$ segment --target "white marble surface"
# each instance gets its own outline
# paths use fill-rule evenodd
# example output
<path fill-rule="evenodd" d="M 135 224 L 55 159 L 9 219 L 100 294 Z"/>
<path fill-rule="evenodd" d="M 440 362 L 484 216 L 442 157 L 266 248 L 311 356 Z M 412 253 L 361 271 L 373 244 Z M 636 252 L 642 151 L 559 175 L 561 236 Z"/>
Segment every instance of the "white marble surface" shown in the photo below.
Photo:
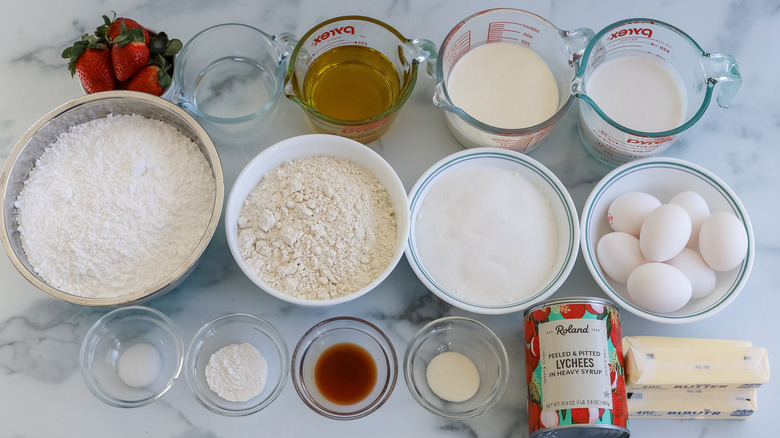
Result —
<path fill-rule="evenodd" d="M 746 339 L 775 353 L 780 350 L 777 289 L 780 241 L 778 215 L 780 111 L 775 84 L 780 65 L 775 36 L 780 22 L 780 1 L 741 2 L 732 0 L 660 1 L 633 2 L 596 0 L 570 2 L 434 0 L 315 1 L 223 0 L 163 1 L 31 0 L 5 3 L 0 18 L 5 47 L 0 56 L 0 158 L 4 159 L 28 127 L 50 110 L 80 94 L 78 82 L 67 73 L 60 51 L 84 32 L 90 32 L 111 9 L 185 41 L 206 26 L 233 21 L 252 24 L 272 34 L 288 31 L 299 36 L 322 19 L 345 14 L 361 14 L 383 19 L 411 38 L 427 38 L 440 45 L 448 31 L 460 20 L 486 7 L 514 7 L 536 12 L 563 29 L 586 27 L 596 30 L 623 18 L 644 16 L 664 20 L 686 30 L 706 51 L 736 55 L 745 83 L 729 110 L 715 106 L 665 154 L 702 164 L 725 180 L 740 196 L 752 219 L 757 243 L 756 260 L 748 286 L 730 307 L 705 321 L 684 325 L 659 325 L 622 312 L 624 335 L 643 334 Z M 26 282 L 5 256 L 0 256 L 0 437 L 99 436 L 215 437 L 220 436 L 399 436 L 527 437 L 520 314 L 493 316 L 472 315 L 496 331 L 507 347 L 512 369 L 508 390 L 498 407 L 471 421 L 446 421 L 427 412 L 415 403 L 401 378 L 387 404 L 371 416 L 352 422 L 337 422 L 320 417 L 302 404 L 289 381 L 279 399 L 265 410 L 244 418 L 225 418 L 209 412 L 195 401 L 182 378 L 158 403 L 137 409 L 115 409 L 96 400 L 82 383 L 77 357 L 82 337 L 93 322 L 110 309 L 77 307 L 52 299 Z M 425 289 L 404 259 L 379 289 L 346 306 L 318 310 L 288 306 L 257 289 L 241 273 L 230 256 L 221 226 L 196 272 L 176 290 L 147 304 L 171 316 L 188 342 L 200 325 L 224 313 L 247 311 L 267 319 L 279 327 L 291 348 L 307 328 L 330 315 L 356 315 L 372 321 L 387 331 L 400 356 L 413 333 L 426 322 L 439 316 L 467 314 L 447 305 Z M 442 157 L 462 148 L 447 130 L 441 111 L 431 103 L 433 81 L 421 74 L 415 90 L 389 132 L 372 146 L 394 166 L 408 190 L 427 167 Z M 562 179 L 580 210 L 594 184 L 611 169 L 589 156 L 577 138 L 575 105 L 532 157 L 544 163 Z M 779 402 L 775 383 L 759 389 L 759 411 L 748 420 L 710 421 L 634 420 L 631 425 L 632 436 L 707 437 L 772 436 Z M 227 190 L 246 161 L 277 140 L 309 132 L 299 108 L 284 100 L 279 125 L 252 144 L 228 147 L 220 144 Z M 603 297 L 580 257 L 570 277 L 555 296 L 584 295 Z"/>

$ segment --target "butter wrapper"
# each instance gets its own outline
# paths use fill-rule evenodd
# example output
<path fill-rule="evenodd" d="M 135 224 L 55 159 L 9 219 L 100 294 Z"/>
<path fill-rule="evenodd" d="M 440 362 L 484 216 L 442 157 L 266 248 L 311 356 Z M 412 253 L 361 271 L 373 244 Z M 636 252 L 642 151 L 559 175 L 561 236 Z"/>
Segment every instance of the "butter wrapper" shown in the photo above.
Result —
<path fill-rule="evenodd" d="M 656 391 L 693 392 L 719 390 L 726 391 L 740 390 L 756 388 L 768 382 L 770 375 L 768 356 L 766 349 L 761 347 L 753 347 L 749 341 L 739 341 L 685 338 L 643 337 L 623 337 L 626 385 L 627 392 L 641 391 L 645 392 Z"/>
<path fill-rule="evenodd" d="M 627 394 L 629 418 L 670 419 L 745 419 L 757 411 L 756 389 L 749 390 L 722 391 L 678 392 L 673 391 L 659 392 L 635 392 Z"/>

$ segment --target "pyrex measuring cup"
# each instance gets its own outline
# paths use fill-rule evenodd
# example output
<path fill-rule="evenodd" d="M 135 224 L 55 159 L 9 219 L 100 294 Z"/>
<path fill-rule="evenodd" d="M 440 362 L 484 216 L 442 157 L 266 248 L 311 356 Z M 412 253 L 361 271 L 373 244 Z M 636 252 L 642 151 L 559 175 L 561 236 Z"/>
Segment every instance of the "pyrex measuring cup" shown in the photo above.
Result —
<path fill-rule="evenodd" d="M 529 152 L 545 138 L 575 99 L 571 95 L 570 86 L 579 65 L 579 60 L 587 44 L 595 33 L 589 29 L 580 29 L 572 31 L 561 30 L 543 18 L 530 12 L 513 9 L 492 9 L 477 13 L 463 20 L 450 31 L 440 48 L 436 71 L 436 86 L 433 98 L 434 103 L 445 110 L 445 119 L 453 135 L 466 147 L 489 146 L 507 148 L 522 152 Z M 512 128 L 493 126 L 477 119 L 453 102 L 448 81 L 457 62 L 470 51 L 482 45 L 506 41 L 532 49 L 548 66 L 557 86 L 558 95 L 557 110 L 547 119 L 532 126 Z M 524 101 L 516 104 L 523 105 Z"/>
<path fill-rule="evenodd" d="M 343 16 L 330 19 L 315 26 L 299 40 L 293 51 L 285 80 L 284 90 L 287 97 L 297 103 L 304 109 L 308 120 L 315 131 L 343 136 L 366 144 L 375 140 L 387 131 L 400 108 L 410 95 L 416 82 L 418 65 L 425 60 L 436 56 L 436 47 L 431 41 L 420 39 L 408 39 L 395 29 L 376 19 L 360 16 Z"/>
<path fill-rule="evenodd" d="M 289 35 L 270 36 L 258 29 L 244 24 L 229 23 L 214 26 L 201 31 L 186 43 L 175 60 L 173 101 L 195 117 L 217 143 L 228 142 L 256 133 L 268 126 L 273 120 L 281 93 L 286 69 L 286 62 L 291 47 L 288 42 Z"/>
<path fill-rule="evenodd" d="M 698 121 L 708 107 L 714 88 L 718 85 L 717 103 L 724 108 L 728 107 L 741 85 L 742 81 L 735 58 L 729 55 L 711 54 L 704 52 L 698 44 L 682 31 L 666 23 L 650 19 L 639 18 L 620 21 L 608 26 L 596 35 L 586 49 L 580 68 L 572 84 L 572 93 L 580 99 L 579 131 L 583 142 L 589 152 L 604 163 L 614 166 L 639 158 L 647 157 L 665 151 L 680 134 Z M 615 119 L 629 120 L 632 115 L 649 120 L 652 115 L 672 112 L 658 105 L 669 105 L 657 96 L 667 94 L 646 95 L 646 100 L 634 97 L 633 93 L 621 93 L 623 99 L 602 92 L 597 97 L 589 88 L 596 74 L 604 74 L 608 71 L 606 67 L 599 72 L 599 67 L 611 65 L 612 73 L 638 80 L 637 64 L 643 64 L 641 68 L 644 73 L 661 68 L 659 75 L 665 77 L 670 89 L 675 102 L 680 99 L 679 122 L 675 116 L 666 129 L 645 131 L 639 126 L 645 122 L 634 119 L 629 127 Z M 608 114 L 604 111 L 607 106 L 623 109 Z M 648 90 L 657 77 L 641 86 Z M 622 81 L 613 81 L 615 92 Z M 621 67 L 622 71 L 615 70 L 616 65 Z"/>

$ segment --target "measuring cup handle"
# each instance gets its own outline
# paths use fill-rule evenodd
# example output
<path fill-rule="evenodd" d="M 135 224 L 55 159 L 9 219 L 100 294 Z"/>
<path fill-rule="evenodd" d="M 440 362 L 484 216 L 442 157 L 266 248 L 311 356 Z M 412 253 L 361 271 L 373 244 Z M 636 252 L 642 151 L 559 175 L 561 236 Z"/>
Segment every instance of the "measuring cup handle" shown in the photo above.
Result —
<path fill-rule="evenodd" d="M 581 28 L 570 31 L 563 31 L 563 38 L 567 45 L 570 53 L 569 64 L 573 66 L 578 66 L 579 62 L 583 55 L 585 50 L 592 39 L 595 35 L 594 31 L 588 28 Z"/>
<path fill-rule="evenodd" d="M 712 54 L 706 54 L 703 58 L 702 64 L 704 68 L 709 81 L 718 86 L 717 101 L 718 105 L 723 108 L 727 108 L 736 95 L 742 84 L 742 79 L 737 64 L 736 60 L 732 55 Z"/>
<path fill-rule="evenodd" d="M 291 33 L 287 32 L 285 32 L 272 36 L 272 41 L 275 46 L 280 53 L 281 56 L 280 63 L 289 58 L 298 42 L 298 38 Z"/>
<path fill-rule="evenodd" d="M 424 61 L 426 62 L 426 72 L 429 77 L 436 80 L 436 66 L 438 54 L 437 47 L 432 41 L 425 39 L 413 39 L 407 41 L 407 44 L 410 48 L 412 52 L 412 62 L 413 62 L 419 65 Z"/>

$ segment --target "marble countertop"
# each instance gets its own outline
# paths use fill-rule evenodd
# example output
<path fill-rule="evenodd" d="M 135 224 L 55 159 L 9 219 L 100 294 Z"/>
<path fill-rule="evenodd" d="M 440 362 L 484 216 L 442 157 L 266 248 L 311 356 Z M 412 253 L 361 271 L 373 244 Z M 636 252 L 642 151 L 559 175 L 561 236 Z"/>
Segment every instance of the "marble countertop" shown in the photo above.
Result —
<path fill-rule="evenodd" d="M 60 56 L 63 48 L 100 23 L 100 16 L 114 11 L 186 41 L 204 27 L 227 22 L 248 23 L 273 34 L 289 32 L 299 36 L 316 23 L 336 15 L 361 14 L 384 20 L 411 38 L 425 38 L 439 44 L 458 21 L 480 10 L 495 7 L 514 7 L 535 12 L 563 29 L 587 27 L 597 31 L 615 21 L 632 17 L 651 17 L 671 23 L 686 31 L 708 52 L 734 54 L 745 81 L 729 110 L 715 105 L 664 154 L 692 161 L 719 175 L 738 194 L 750 214 L 756 238 L 755 266 L 746 288 L 728 308 L 704 321 L 681 325 L 662 325 L 621 312 L 624 334 L 746 339 L 775 353 L 780 350 L 777 286 L 780 257 L 779 201 L 780 111 L 774 86 L 780 62 L 773 38 L 780 23 L 780 1 L 742 2 L 731 0 L 659 1 L 632 2 L 599 0 L 543 2 L 526 0 L 479 2 L 464 0 L 289 1 L 273 2 L 267 0 L 165 1 L 32 0 L 5 4 L 0 19 L 5 42 L 0 59 L 0 156 L 3 161 L 27 128 L 50 110 L 81 94 L 78 81 L 70 77 Z M 401 378 L 387 404 L 369 417 L 350 422 L 331 421 L 309 410 L 297 396 L 290 380 L 278 400 L 262 411 L 243 418 L 224 418 L 203 408 L 192 397 L 183 378 L 161 399 L 149 406 L 133 409 L 112 408 L 98 401 L 86 388 L 79 373 L 78 350 L 88 327 L 111 309 L 79 307 L 56 300 L 33 287 L 16 271 L 6 256 L 0 256 L 0 437 L 99 436 L 215 437 L 220 436 L 401 436 L 527 437 L 521 314 L 494 316 L 473 315 L 449 306 L 424 288 L 404 258 L 379 288 L 349 304 L 323 309 L 292 307 L 254 287 L 231 258 L 221 225 L 196 271 L 178 288 L 145 304 L 169 315 L 181 330 L 186 345 L 201 325 L 225 313 L 249 312 L 275 323 L 291 348 L 308 328 L 331 315 L 354 315 L 370 320 L 387 332 L 401 358 L 409 338 L 428 321 L 446 315 L 467 315 L 482 321 L 501 337 L 510 357 L 510 385 L 500 404 L 483 416 L 467 421 L 445 420 L 427 412 L 414 401 Z M 395 168 L 407 190 L 432 163 L 463 148 L 447 130 L 442 111 L 432 104 L 433 81 L 421 73 L 414 91 L 389 132 L 372 146 Z M 551 169 L 565 184 L 580 211 L 592 187 L 611 169 L 588 155 L 577 135 L 577 105 L 572 107 L 540 148 L 528 154 Z M 773 382 L 759 389 L 759 411 L 746 420 L 632 420 L 632 436 L 707 437 L 769 436 L 780 401 Z M 279 140 L 310 132 L 298 107 L 283 98 L 279 124 L 254 141 L 236 145 L 218 144 L 224 167 L 226 192 L 243 166 L 260 151 Z M 577 295 L 605 297 L 591 277 L 580 254 L 571 275 L 554 297 Z"/>

